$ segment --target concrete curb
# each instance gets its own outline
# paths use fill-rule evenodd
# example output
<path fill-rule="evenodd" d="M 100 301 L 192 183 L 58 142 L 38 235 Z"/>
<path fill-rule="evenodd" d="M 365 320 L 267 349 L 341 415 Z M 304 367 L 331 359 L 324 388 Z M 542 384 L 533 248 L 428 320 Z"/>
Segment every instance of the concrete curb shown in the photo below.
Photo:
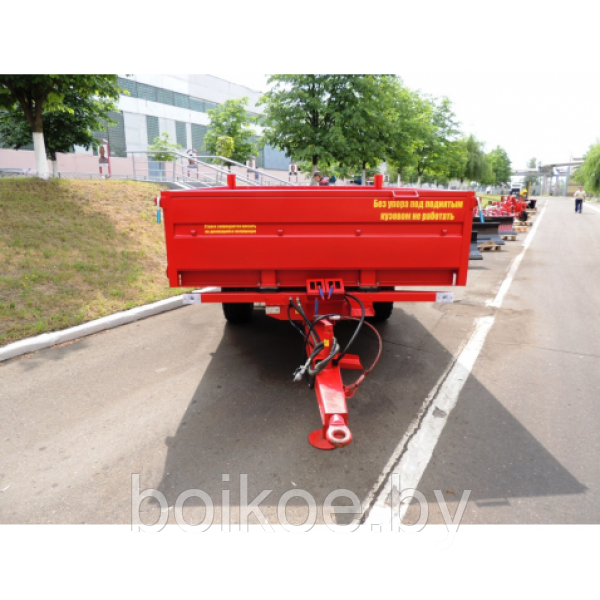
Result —
<path fill-rule="evenodd" d="M 73 327 L 60 331 L 47 333 L 17 341 L 0 348 L 0 362 L 25 354 L 83 337 L 175 309 L 183 307 L 183 295 L 173 297 L 104 317 Z"/>

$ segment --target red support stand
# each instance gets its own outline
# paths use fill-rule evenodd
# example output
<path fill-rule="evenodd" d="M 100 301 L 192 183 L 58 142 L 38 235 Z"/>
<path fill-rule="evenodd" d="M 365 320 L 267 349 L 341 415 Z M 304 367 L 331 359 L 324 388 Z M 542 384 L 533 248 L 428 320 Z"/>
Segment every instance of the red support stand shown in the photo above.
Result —
<path fill-rule="evenodd" d="M 309 442 L 313 447 L 323 450 L 331 450 L 349 445 L 352 440 L 352 434 L 348 427 L 348 414 L 345 391 L 341 375 L 341 366 L 335 364 L 333 359 L 315 378 L 315 388 L 323 426 L 310 434 L 308 438 Z M 313 361 L 313 365 L 327 357 L 334 343 L 333 324 L 329 321 L 324 319 L 316 324 L 314 329 L 319 337 L 326 345 Z M 357 356 L 346 355 L 340 363 L 344 368 L 363 369 Z"/>

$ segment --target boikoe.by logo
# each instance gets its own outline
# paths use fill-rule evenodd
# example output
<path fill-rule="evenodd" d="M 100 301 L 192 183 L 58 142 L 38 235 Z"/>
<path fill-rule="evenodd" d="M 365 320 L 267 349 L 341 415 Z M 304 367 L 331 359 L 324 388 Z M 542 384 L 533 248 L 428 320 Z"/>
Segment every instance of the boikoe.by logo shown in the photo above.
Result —
<path fill-rule="evenodd" d="M 173 505 L 169 507 L 166 497 L 161 491 L 151 488 L 140 491 L 140 474 L 132 474 L 131 518 L 133 532 L 161 532 L 169 520 L 169 513 L 172 508 L 175 522 L 183 531 L 198 533 L 206 531 L 215 525 L 225 532 L 231 531 L 230 489 L 222 489 L 218 505 L 219 519 L 215 524 L 215 504 L 212 497 L 202 489 L 189 489 L 180 493 Z M 366 524 L 371 531 L 398 531 L 415 533 L 422 530 L 427 523 L 429 512 L 429 506 L 423 494 L 417 490 L 401 490 L 399 478 L 395 473 L 390 480 L 388 500 L 382 514 L 375 506 Z M 304 533 L 311 530 L 317 522 L 319 511 L 316 499 L 305 489 L 294 488 L 283 493 L 276 503 L 277 528 L 293 533 Z M 336 489 L 328 494 L 322 503 L 321 511 L 323 523 L 332 531 L 348 533 L 356 530 L 366 518 L 357 494 L 347 489 Z M 241 474 L 239 478 L 239 515 L 238 519 L 239 531 L 247 531 L 251 515 L 267 531 L 276 531 L 269 522 L 260 506 L 274 490 L 263 490 L 253 498 L 249 499 L 247 474 Z M 448 530 L 456 534 L 470 494 L 470 489 L 464 492 L 453 518 L 451 516 L 443 496 L 439 490 L 435 490 L 436 499 Z M 142 502 L 150 497 L 161 507 L 158 519 L 152 524 L 143 523 L 140 515 Z M 288 518 L 287 509 L 290 502 L 299 500 L 307 505 L 306 516 L 300 523 L 291 523 Z M 193 524 L 187 521 L 184 515 L 184 504 L 192 499 L 203 507 L 203 516 L 200 522 Z M 419 503 L 420 515 L 415 524 L 402 523 L 402 516 L 413 499 Z M 355 515 L 349 523 L 344 525 L 337 522 L 337 515 Z M 222 474 L 222 482 L 230 482 L 229 474 Z"/>

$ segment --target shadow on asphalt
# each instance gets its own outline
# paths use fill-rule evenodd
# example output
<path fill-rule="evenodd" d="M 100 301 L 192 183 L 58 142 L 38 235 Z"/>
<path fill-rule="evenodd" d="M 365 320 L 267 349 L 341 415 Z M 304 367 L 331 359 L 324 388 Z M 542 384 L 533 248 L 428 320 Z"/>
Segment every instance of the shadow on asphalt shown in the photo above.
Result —
<path fill-rule="evenodd" d="M 240 474 L 248 474 L 248 502 L 264 490 L 273 490 L 260 507 L 275 507 L 283 492 L 299 488 L 310 492 L 320 508 L 327 494 L 337 489 L 348 489 L 364 500 L 422 403 L 452 359 L 450 352 L 414 317 L 396 307 L 391 319 L 378 327 L 385 340 L 381 361 L 354 398 L 349 401 L 349 424 L 355 440 L 349 447 L 327 452 L 314 449 L 307 441 L 308 434 L 321 425 L 315 394 L 303 383 L 292 383 L 292 375 L 302 356 L 302 338 L 289 325 L 256 312 L 252 324 L 244 326 L 227 326 L 223 337 L 193 396 L 174 437 L 167 439 L 168 452 L 159 488 L 172 506 L 180 492 L 197 488 L 209 494 L 215 506 L 221 506 L 222 490 L 230 490 L 230 506 L 240 506 Z M 495 476 L 473 484 L 471 500 L 545 494 L 580 493 L 585 489 L 519 424 L 475 378 L 468 381 L 470 402 L 461 400 L 456 411 L 466 419 L 485 410 L 494 417 L 469 440 L 465 440 L 459 471 L 476 458 L 484 461 Z M 353 349 L 367 364 L 376 352 L 376 341 L 362 335 Z M 533 456 L 530 476 L 515 481 L 510 465 Z M 304 500 L 293 498 L 288 506 L 306 506 Z M 345 371 L 345 382 L 352 382 L 356 376 L 355 372 Z M 185 507 L 203 504 L 199 499 L 189 498 Z M 348 522 L 354 515 L 346 515 L 340 522 Z M 229 482 L 222 482 L 225 474 L 230 476 Z"/>
<path fill-rule="evenodd" d="M 434 456 L 423 476 L 419 488 L 430 503 L 437 503 L 433 490 L 438 489 L 444 492 L 450 489 L 455 493 L 445 498 L 450 502 L 455 501 L 461 497 L 464 490 L 471 489 L 469 504 L 481 508 L 511 505 L 511 499 L 533 497 L 581 494 L 586 492 L 588 488 L 582 484 L 548 452 L 492 394 L 475 377 L 470 376 L 462 390 L 461 397 L 439 439 Z M 485 512 L 476 521 L 485 523 Z M 464 431 L 470 431 L 469 437 L 464 437 Z"/>

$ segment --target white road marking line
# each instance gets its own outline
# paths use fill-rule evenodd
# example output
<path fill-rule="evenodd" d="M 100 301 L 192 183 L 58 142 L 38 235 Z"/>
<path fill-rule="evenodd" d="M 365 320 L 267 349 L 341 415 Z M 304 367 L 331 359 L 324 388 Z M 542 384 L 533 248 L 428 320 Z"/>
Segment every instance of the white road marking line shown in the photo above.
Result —
<path fill-rule="evenodd" d="M 476 318 L 474 331 L 454 362 L 448 368 L 425 400 L 421 409 L 398 444 L 386 466 L 363 504 L 366 508 L 365 513 L 364 527 L 381 531 L 390 530 L 398 520 L 404 517 L 408 508 L 408 502 L 399 507 L 394 505 L 394 491 L 392 487 L 393 482 L 399 482 L 401 490 L 416 489 L 425 470 L 429 463 L 441 434 L 477 359 L 483 347 L 488 334 L 495 321 L 495 315 Z M 494 300 L 486 303 L 489 307 L 499 308 L 513 280 L 517 270 L 535 234 L 547 207 L 547 201 L 523 244 L 523 249 L 513 261 Z"/>
<path fill-rule="evenodd" d="M 514 259 L 505 277 L 495 298 L 491 301 L 486 301 L 486 306 L 498 308 L 501 306 L 503 299 L 511 285 L 514 278 L 524 256 L 526 251 L 530 245 L 542 219 L 547 207 L 547 201 L 544 207 L 538 216 L 522 245 L 523 249 L 519 255 Z"/>

